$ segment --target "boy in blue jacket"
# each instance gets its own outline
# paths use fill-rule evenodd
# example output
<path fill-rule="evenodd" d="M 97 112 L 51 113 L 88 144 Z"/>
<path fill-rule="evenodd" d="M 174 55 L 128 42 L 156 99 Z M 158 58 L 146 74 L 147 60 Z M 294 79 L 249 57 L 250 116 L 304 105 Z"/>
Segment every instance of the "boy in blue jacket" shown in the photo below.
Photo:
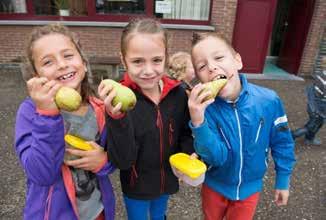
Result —
<path fill-rule="evenodd" d="M 210 167 L 206 174 L 206 178 L 202 188 L 202 203 L 205 220 L 216 219 L 253 219 L 260 192 L 263 186 L 263 178 L 268 166 L 268 155 L 270 151 L 275 163 L 276 178 L 275 185 L 275 202 L 278 206 L 288 204 L 290 178 L 295 161 L 294 144 L 288 125 L 287 117 L 280 99 L 276 93 L 268 89 L 247 82 L 246 78 L 237 72 L 242 68 L 241 57 L 224 38 L 215 33 L 194 34 L 192 45 L 192 58 L 197 76 L 203 83 L 225 77 L 228 81 L 215 99 L 207 99 L 211 92 L 203 92 L 203 85 L 199 84 L 194 87 L 190 95 L 188 102 L 191 119 L 190 125 L 195 139 L 195 150 Z"/>

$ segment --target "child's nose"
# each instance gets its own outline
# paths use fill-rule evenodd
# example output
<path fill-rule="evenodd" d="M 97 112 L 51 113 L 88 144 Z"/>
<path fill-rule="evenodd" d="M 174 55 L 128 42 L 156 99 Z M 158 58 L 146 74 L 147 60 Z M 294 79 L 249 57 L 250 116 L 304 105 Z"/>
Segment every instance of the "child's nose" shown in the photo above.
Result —
<path fill-rule="evenodd" d="M 146 64 L 144 70 L 144 72 L 148 74 L 149 73 L 155 72 L 154 71 L 154 69 L 152 65 L 150 64 Z"/>
<path fill-rule="evenodd" d="M 218 65 L 214 64 L 208 64 L 209 72 L 212 73 L 219 70 L 220 69 Z"/>
<path fill-rule="evenodd" d="M 57 61 L 58 67 L 60 69 L 67 67 L 67 61 L 65 59 L 61 58 L 60 57 Z"/>

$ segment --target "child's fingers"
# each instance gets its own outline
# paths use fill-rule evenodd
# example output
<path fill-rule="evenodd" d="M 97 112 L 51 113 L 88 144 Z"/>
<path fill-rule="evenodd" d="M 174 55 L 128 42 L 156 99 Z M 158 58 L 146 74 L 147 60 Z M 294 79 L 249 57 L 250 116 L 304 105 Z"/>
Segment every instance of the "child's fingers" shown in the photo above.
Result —
<path fill-rule="evenodd" d="M 117 93 L 116 92 L 113 88 L 112 90 L 106 98 L 105 97 L 104 103 L 108 112 L 114 115 L 116 114 L 120 114 L 121 113 L 120 109 L 121 110 L 122 103 L 119 103 L 115 106 L 112 105 L 112 102 Z"/>
<path fill-rule="evenodd" d="M 191 91 L 191 95 L 193 98 L 198 97 L 198 96 L 202 90 L 203 88 L 203 84 L 200 83 L 196 85 Z"/>
<path fill-rule="evenodd" d="M 210 92 L 212 91 L 207 91 L 200 93 L 200 94 L 197 99 L 200 103 L 206 102 L 204 100 L 210 97 L 212 93 Z"/>
<path fill-rule="evenodd" d="M 29 91 L 35 90 L 39 90 L 42 86 L 43 85 L 47 82 L 48 82 L 48 79 L 44 77 L 35 77 L 31 78 L 31 79 L 27 81 L 27 86 Z"/>
<path fill-rule="evenodd" d="M 98 91 L 99 97 L 103 100 L 107 97 L 109 93 L 113 88 L 111 85 L 107 85 L 103 83 L 100 83 L 99 88 L 98 86 Z"/>
<path fill-rule="evenodd" d="M 49 94 L 50 95 L 54 97 L 55 95 L 62 86 L 63 85 L 56 83 L 58 84 L 56 84 L 50 89 Z"/>
<path fill-rule="evenodd" d="M 198 157 L 199 156 L 195 153 L 192 153 L 189 158 L 192 159 L 197 159 Z"/>
<path fill-rule="evenodd" d="M 46 82 L 42 87 L 42 92 L 43 92 L 52 96 L 54 96 L 57 90 L 55 90 L 60 88 L 60 86 L 57 82 L 53 80 Z M 59 86 L 57 86 L 58 84 Z"/>
<path fill-rule="evenodd" d="M 115 115 L 116 114 L 120 114 L 121 113 L 120 109 L 121 111 L 122 103 L 120 102 L 112 109 L 111 113 Z"/>
<path fill-rule="evenodd" d="M 83 157 L 87 156 L 88 152 L 87 154 L 87 151 L 80 150 L 76 149 L 68 148 L 65 150 L 70 154 L 81 157 Z"/>
<path fill-rule="evenodd" d="M 89 142 L 90 146 L 91 144 L 93 148 L 96 149 L 104 149 L 102 147 L 95 142 L 93 141 L 87 141 L 88 144 Z"/>
<path fill-rule="evenodd" d="M 274 196 L 274 202 L 275 202 L 277 206 L 282 206 L 287 204 L 288 200 L 289 194 L 288 190 L 276 190 Z"/>
<path fill-rule="evenodd" d="M 212 98 L 210 99 L 209 99 L 205 101 L 202 103 L 204 105 L 204 109 L 205 108 L 209 105 L 213 103 L 213 102 L 216 100 Z"/>
<path fill-rule="evenodd" d="M 65 163 L 66 165 L 71 166 L 75 168 L 81 168 L 85 167 L 88 161 L 88 159 L 86 158 L 79 158 L 81 159 L 70 160 L 66 160 Z"/>

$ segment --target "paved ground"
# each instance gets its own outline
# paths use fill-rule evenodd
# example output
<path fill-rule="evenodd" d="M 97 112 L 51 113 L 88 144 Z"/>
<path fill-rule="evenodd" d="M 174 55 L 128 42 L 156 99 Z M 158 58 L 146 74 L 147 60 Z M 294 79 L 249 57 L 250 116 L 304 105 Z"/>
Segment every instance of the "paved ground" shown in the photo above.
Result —
<path fill-rule="evenodd" d="M 265 178 L 265 187 L 261 197 L 255 219 L 272 220 L 276 219 L 279 220 L 305 219 L 318 220 L 326 219 L 326 130 L 324 127 L 319 134 L 324 143 L 324 146 L 316 147 L 304 145 L 302 140 L 298 140 L 296 147 L 297 164 L 293 175 L 291 191 L 289 203 L 287 207 L 281 208 L 276 207 L 272 202 L 273 196 L 272 190 L 273 180 L 273 169 L 271 164 L 270 169 Z M 2 69 L 0 72 L 0 182 L 0 219 L 8 220 L 6 219 L 14 220 L 21 219 L 22 209 L 24 205 L 25 183 L 24 175 L 20 167 L 14 152 L 13 145 L 13 139 L 15 115 L 18 105 L 26 95 L 25 90 L 25 86 L 20 76 L 19 72 L 14 70 Z M 254 82 L 271 88 L 277 91 L 284 101 L 291 127 L 294 128 L 301 126 L 305 121 L 307 117 L 305 109 L 306 100 L 304 95 L 304 88 L 309 82 L 292 81 L 260 80 Z M 202 219 L 201 213 L 200 202 L 199 189 L 185 186 L 181 186 L 180 192 L 173 196 L 169 204 L 169 210 L 168 219 L 189 220 Z M 121 201 L 121 196 L 116 172 L 112 177 L 117 194 L 117 219 L 126 219 L 124 210 Z"/>

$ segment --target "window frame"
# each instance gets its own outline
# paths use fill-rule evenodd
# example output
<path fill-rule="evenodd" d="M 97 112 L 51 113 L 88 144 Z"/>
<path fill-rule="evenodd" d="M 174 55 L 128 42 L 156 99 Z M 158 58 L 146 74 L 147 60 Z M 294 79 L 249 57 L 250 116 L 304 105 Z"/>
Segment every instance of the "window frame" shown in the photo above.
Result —
<path fill-rule="evenodd" d="M 0 20 L 20 20 L 27 21 L 25 20 L 33 21 L 37 20 L 38 21 L 73 21 L 106 22 L 128 22 L 131 18 L 142 17 L 152 17 L 156 18 L 154 15 L 154 4 L 155 0 L 145 0 L 145 3 L 147 6 L 144 14 L 119 14 L 121 15 L 113 14 L 96 14 L 95 0 L 86 0 L 87 8 L 87 15 L 77 16 L 70 16 L 48 15 L 35 15 L 33 0 L 26 0 L 26 7 L 27 13 L 22 13 L 0 14 Z M 213 0 L 209 0 L 209 13 L 208 20 L 204 21 L 200 20 L 193 20 L 169 19 L 157 18 L 161 23 L 166 24 L 173 24 L 196 25 L 209 25 L 211 20 L 212 4 Z"/>

